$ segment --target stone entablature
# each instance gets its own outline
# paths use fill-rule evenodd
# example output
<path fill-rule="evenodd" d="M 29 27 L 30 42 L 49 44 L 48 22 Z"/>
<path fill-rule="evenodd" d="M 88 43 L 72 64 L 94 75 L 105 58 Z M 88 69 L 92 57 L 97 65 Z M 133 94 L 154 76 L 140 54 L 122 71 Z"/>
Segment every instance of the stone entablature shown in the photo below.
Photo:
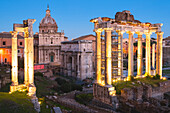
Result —
<path fill-rule="evenodd" d="M 88 40 L 90 41 L 86 40 L 81 40 L 79 41 L 69 41 L 61 42 L 62 46 L 61 47 L 61 51 L 66 51 L 81 52 L 85 52 L 83 51 L 88 52 L 93 52 L 92 47 L 92 41 Z"/>

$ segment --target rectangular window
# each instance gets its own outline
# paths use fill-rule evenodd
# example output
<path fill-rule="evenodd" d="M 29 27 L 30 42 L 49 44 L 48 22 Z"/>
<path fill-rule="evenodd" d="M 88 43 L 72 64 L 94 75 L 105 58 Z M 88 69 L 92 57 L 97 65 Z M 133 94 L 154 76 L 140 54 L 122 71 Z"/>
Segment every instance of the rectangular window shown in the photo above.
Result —
<path fill-rule="evenodd" d="M 6 43 L 7 42 L 3 41 L 3 45 L 6 45 Z"/>
<path fill-rule="evenodd" d="M 20 53 L 20 50 L 18 50 L 18 53 Z"/>
<path fill-rule="evenodd" d="M 20 45 L 22 45 L 22 42 L 20 42 Z"/>

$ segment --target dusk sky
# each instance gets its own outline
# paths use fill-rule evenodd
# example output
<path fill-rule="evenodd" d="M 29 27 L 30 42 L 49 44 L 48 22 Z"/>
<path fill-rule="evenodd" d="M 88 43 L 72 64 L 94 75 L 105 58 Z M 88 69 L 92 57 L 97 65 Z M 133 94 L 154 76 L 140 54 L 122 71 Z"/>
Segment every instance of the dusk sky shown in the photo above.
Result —
<path fill-rule="evenodd" d="M 168 36 L 170 36 L 170 9 L 169 4 L 170 6 L 170 1 L 168 0 L 0 0 L 1 7 L 0 8 L 0 16 L 1 14 L 0 23 L 0 32 L 1 32 L 5 31 L 6 32 L 12 31 L 13 25 L 13 23 L 22 23 L 22 20 L 31 18 L 32 19 L 36 19 L 36 21 L 34 25 L 34 33 L 39 31 L 39 24 L 41 20 L 45 17 L 45 12 L 47 8 L 47 4 L 49 4 L 49 8 L 51 11 L 51 15 L 56 21 L 59 28 L 59 31 L 64 30 L 65 34 L 65 36 L 69 37 L 70 41 L 73 38 L 77 38 L 77 37 L 90 34 L 94 34 L 93 29 L 93 23 L 89 23 L 90 19 L 97 17 L 107 17 L 114 18 L 116 12 L 120 12 L 124 10 L 129 10 L 134 16 L 136 20 L 140 20 L 142 22 L 159 23 L 163 23 L 162 30 L 164 33 L 164 38 Z M 155 36 L 154 34 L 153 37 Z"/>

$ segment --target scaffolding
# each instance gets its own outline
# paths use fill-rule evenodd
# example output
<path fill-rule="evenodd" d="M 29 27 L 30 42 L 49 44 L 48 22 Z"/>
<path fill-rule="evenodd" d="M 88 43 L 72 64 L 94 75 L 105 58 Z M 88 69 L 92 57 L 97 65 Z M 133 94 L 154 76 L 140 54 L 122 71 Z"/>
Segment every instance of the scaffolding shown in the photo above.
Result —
<path fill-rule="evenodd" d="M 118 39 L 119 35 L 115 32 L 112 32 L 112 45 L 111 43 L 112 49 L 112 59 L 111 57 L 112 61 L 112 80 L 117 80 L 119 78 L 121 79 L 122 77 L 123 76 L 118 74 L 118 70 L 120 70 L 124 67 L 118 67 L 118 62 L 123 63 L 123 60 L 119 59 L 118 60 L 118 55 L 121 55 L 122 52 L 121 49 L 118 49 L 118 46 L 121 46 L 121 43 L 118 43 Z M 105 76 L 105 66 L 106 62 L 105 51 L 106 44 L 105 46 L 105 36 L 103 31 L 101 34 L 101 70 L 102 80 L 106 79 L 104 78 Z"/>
<path fill-rule="evenodd" d="M 102 80 L 105 80 L 105 41 L 104 32 L 102 32 L 101 35 L 101 72 Z"/>

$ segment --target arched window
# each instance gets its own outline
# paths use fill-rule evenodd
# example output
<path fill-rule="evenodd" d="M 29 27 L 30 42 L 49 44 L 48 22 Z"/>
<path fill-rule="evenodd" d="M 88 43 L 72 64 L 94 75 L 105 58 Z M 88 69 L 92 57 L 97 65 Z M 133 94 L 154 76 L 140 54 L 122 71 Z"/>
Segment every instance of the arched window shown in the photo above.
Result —
<path fill-rule="evenodd" d="M 7 63 L 7 58 L 5 58 L 5 63 Z"/>
<path fill-rule="evenodd" d="M 51 38 L 51 44 L 53 44 L 53 38 Z"/>

